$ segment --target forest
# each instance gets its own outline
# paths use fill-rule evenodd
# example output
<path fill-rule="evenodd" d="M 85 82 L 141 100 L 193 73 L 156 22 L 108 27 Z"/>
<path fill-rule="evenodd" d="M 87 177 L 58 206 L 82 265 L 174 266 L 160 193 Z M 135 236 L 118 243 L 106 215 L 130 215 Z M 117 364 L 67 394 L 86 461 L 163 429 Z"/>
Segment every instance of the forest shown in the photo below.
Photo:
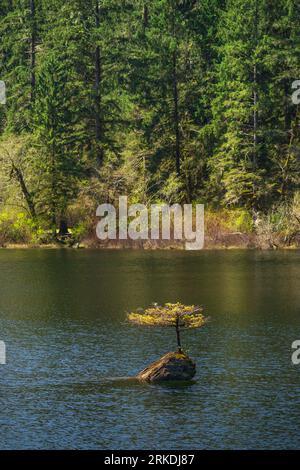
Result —
<path fill-rule="evenodd" d="M 218 233 L 240 233 L 255 237 L 268 247 L 300 245 L 300 140 L 299 105 L 292 102 L 293 82 L 300 78 L 300 0 L 4 0 L 0 1 L 0 78 L 6 85 L 6 104 L 0 105 L 0 247 L 8 243 L 45 244 L 55 240 L 69 228 L 73 239 L 78 241 L 94 237 L 96 205 L 106 202 L 114 203 L 120 195 L 127 195 L 132 203 L 205 203 L 207 229 L 212 238 L 218 239 Z"/>

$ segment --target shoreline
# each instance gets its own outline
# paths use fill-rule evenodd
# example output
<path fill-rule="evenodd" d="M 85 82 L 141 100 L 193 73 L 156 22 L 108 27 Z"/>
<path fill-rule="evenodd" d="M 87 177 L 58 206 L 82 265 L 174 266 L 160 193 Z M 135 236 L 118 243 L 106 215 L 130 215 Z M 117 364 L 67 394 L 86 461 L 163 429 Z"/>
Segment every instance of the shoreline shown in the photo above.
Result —
<path fill-rule="evenodd" d="M 4 246 L 0 246 L 0 250 L 68 250 L 73 251 L 73 250 L 102 251 L 106 250 L 119 251 L 195 251 L 193 250 L 186 250 L 183 244 L 182 245 L 172 244 L 167 245 L 165 244 L 157 244 L 154 246 L 139 244 L 130 244 L 119 243 L 109 244 L 107 243 L 103 244 L 99 243 L 99 244 L 81 242 L 74 246 L 68 246 L 60 243 L 44 244 L 23 244 L 9 243 Z M 229 251 L 233 250 L 248 251 L 296 251 L 300 250 L 300 246 L 298 244 L 289 246 L 264 247 L 253 245 L 238 245 L 216 244 L 207 244 L 200 250 L 194 250 L 197 251 Z"/>

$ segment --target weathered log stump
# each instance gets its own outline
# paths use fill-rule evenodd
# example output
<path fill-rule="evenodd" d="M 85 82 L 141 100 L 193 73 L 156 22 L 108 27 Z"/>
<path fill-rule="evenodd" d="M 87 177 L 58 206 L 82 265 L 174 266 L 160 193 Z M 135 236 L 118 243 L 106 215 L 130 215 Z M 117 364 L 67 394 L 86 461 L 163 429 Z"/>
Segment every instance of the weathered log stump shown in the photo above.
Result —
<path fill-rule="evenodd" d="M 143 370 L 137 375 L 137 379 L 143 381 L 151 383 L 155 383 L 175 381 L 188 381 L 192 379 L 196 372 L 196 367 L 194 362 L 183 352 L 169 352 L 156 361 L 151 364 Z"/>

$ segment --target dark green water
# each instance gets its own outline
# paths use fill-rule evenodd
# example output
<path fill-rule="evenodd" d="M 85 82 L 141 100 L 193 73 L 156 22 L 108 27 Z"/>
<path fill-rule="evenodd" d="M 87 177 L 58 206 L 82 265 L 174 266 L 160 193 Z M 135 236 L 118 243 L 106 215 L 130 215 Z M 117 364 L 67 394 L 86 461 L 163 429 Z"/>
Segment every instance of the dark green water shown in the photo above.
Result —
<path fill-rule="evenodd" d="M 291 364 L 291 343 L 300 337 L 300 252 L 127 252 L 18 250 L 0 252 L 0 339 L 7 343 L 7 365 L 0 366 L 0 449 L 53 449 L 70 448 L 111 449 L 296 448 L 300 446 L 299 422 L 300 418 L 300 367 Z M 142 385 L 119 378 L 133 375 L 154 359 L 175 347 L 174 331 L 131 327 L 125 323 L 125 312 L 153 301 L 178 301 L 204 304 L 212 321 L 204 330 L 185 332 L 183 341 L 189 353 L 197 361 L 198 371 L 195 384 L 183 387 L 166 387 Z"/>

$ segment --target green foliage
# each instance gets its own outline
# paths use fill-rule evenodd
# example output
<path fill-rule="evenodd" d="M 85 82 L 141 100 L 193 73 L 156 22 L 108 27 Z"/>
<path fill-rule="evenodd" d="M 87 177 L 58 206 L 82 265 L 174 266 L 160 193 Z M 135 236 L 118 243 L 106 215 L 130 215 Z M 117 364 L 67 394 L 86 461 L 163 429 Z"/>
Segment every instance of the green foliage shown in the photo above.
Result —
<path fill-rule="evenodd" d="M 283 202 L 272 207 L 266 214 L 262 214 L 257 221 L 256 231 L 257 233 L 260 245 L 264 248 L 277 248 L 283 244 L 290 246 L 298 239 L 300 238 L 300 201 L 299 192 L 297 192 L 294 197 L 293 201 L 289 203 Z"/>
<path fill-rule="evenodd" d="M 8 242 L 15 243 L 28 243 L 31 238 L 31 229 L 30 222 L 22 213 L 15 216 L 15 213 L 12 217 L 12 214 L 7 212 L 2 212 L 0 215 L 0 245 L 4 244 Z"/>
<path fill-rule="evenodd" d="M 250 233 L 254 230 L 253 218 L 250 212 L 242 208 L 237 209 L 227 210 L 227 215 L 225 225 L 229 230 L 233 232 L 238 231 L 244 233 Z"/>
<path fill-rule="evenodd" d="M 211 228 L 248 233 L 253 231 L 252 214 L 269 214 L 283 210 L 290 214 L 300 183 L 300 136 L 299 107 L 291 102 L 292 82 L 300 77 L 300 8 L 297 0 L 200 0 L 69 0 L 33 0 L 2 1 L 0 7 L 0 79 L 7 83 L 7 104 L 0 107 L 0 209 L 10 207 L 13 214 L 23 211 L 41 228 L 33 230 L 37 239 L 46 240 L 50 229 L 54 238 L 60 223 L 65 220 L 79 239 L 89 234 L 96 206 L 103 202 L 115 202 L 119 195 L 127 194 L 132 202 L 161 202 L 178 203 L 203 202 L 214 208 L 208 215 Z M 27 239 L 26 230 L 13 229 L 9 221 L 3 230 L 14 239 Z M 276 226 L 272 215 L 267 225 Z M 284 229 L 286 240 L 291 238 Z"/>
<path fill-rule="evenodd" d="M 13 243 L 20 244 L 33 244 L 31 245 L 39 244 L 50 243 L 51 239 L 51 233 L 43 227 L 45 222 L 34 220 L 26 213 L 5 210 L 0 213 L 0 245 Z"/>
<path fill-rule="evenodd" d="M 89 230 L 89 225 L 83 222 L 80 222 L 80 223 L 74 226 L 71 231 L 72 238 L 77 241 L 81 241 L 88 234 Z"/>
<path fill-rule="evenodd" d="M 152 326 L 170 326 L 184 328 L 200 328 L 206 324 L 207 320 L 203 314 L 203 307 L 192 305 L 187 306 L 178 302 L 176 303 L 167 303 L 163 306 L 155 305 L 151 306 L 140 312 L 135 312 L 128 314 L 128 320 L 132 323 L 139 325 Z"/>
<path fill-rule="evenodd" d="M 209 236 L 214 240 L 217 241 L 222 235 L 226 235 L 232 233 L 237 233 L 237 232 L 250 235 L 255 232 L 255 227 L 252 214 L 247 210 L 243 208 L 238 208 L 230 209 L 226 208 L 222 208 L 217 210 L 207 209 L 205 213 L 205 233 Z"/>
<path fill-rule="evenodd" d="M 185 305 L 178 302 L 176 303 L 167 303 L 162 306 L 156 304 L 143 310 L 141 308 L 136 312 L 131 313 L 127 315 L 128 321 L 133 324 L 147 326 L 169 327 L 173 327 L 176 329 L 177 337 L 177 343 L 180 353 L 181 349 L 180 331 L 186 329 L 201 328 L 207 323 L 208 318 L 203 315 L 203 307 L 192 305 Z"/>
<path fill-rule="evenodd" d="M 51 216 L 51 221 L 55 227 L 58 218 L 64 216 L 69 203 L 73 201 L 76 195 L 77 184 L 81 174 L 81 141 L 82 131 L 80 123 L 76 122 L 77 116 L 73 111 L 74 90 L 71 86 L 69 73 L 65 66 L 51 54 L 40 69 L 37 78 L 37 92 L 35 106 L 35 126 L 37 141 L 40 151 L 40 156 L 35 168 L 40 172 L 42 179 L 39 194 L 41 206 L 43 203 L 42 214 L 47 210 Z"/>

